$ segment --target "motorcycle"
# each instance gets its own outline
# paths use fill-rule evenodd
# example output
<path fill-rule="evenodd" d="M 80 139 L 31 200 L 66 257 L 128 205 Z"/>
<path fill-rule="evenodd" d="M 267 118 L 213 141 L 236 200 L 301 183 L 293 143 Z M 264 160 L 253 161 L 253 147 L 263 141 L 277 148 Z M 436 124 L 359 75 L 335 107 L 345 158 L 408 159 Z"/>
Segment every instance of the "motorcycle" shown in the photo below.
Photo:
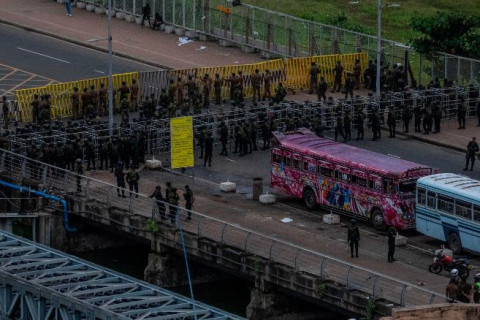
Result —
<path fill-rule="evenodd" d="M 444 253 L 444 249 L 443 246 L 440 250 L 436 250 L 434 258 L 432 262 L 429 267 L 429 271 L 433 273 L 438 274 L 443 270 L 449 272 L 453 269 L 458 269 L 458 275 L 463 279 L 468 278 L 471 267 L 466 257 L 453 258 L 449 256 Z"/>

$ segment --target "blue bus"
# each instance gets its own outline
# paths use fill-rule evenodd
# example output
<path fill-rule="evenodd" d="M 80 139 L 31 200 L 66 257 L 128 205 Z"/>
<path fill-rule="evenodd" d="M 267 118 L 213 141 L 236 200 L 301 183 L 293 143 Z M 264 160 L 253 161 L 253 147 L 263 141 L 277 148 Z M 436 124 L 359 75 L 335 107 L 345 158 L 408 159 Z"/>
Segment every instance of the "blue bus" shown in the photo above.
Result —
<path fill-rule="evenodd" d="M 476 253 L 480 253 L 480 181 L 475 180 L 462 175 L 450 173 L 441 173 L 420 178 L 417 180 L 416 195 L 416 227 L 417 231 L 436 239 L 447 242 L 448 247 L 456 254 L 460 253 L 463 248 Z"/>

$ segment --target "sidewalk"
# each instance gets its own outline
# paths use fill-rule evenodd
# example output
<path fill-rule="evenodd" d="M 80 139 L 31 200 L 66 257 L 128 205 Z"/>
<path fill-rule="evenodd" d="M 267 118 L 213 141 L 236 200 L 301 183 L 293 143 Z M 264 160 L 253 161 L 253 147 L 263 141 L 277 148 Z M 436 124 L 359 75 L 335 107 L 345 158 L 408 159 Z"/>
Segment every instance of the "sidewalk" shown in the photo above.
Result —
<path fill-rule="evenodd" d="M 112 18 L 113 46 L 115 54 L 160 67 L 171 68 L 186 68 L 204 66 L 217 66 L 235 64 L 253 63 L 263 61 L 258 54 L 243 53 L 240 49 L 223 47 L 219 46 L 216 41 L 198 41 L 178 46 L 178 36 L 174 34 L 169 34 L 159 31 L 153 31 L 148 28 L 141 29 L 138 24 Z M 45 0 L 0 0 L 0 22 L 12 25 L 99 50 L 107 51 L 107 41 L 99 41 L 90 44 L 87 40 L 95 38 L 100 39 L 107 37 L 107 16 L 97 14 L 80 9 L 74 8 L 72 17 L 67 17 L 64 5 Z M 466 130 L 457 130 L 456 119 L 447 120 L 442 122 L 442 129 L 440 134 L 431 134 L 413 133 L 413 119 L 410 125 L 411 129 L 409 134 L 404 134 L 411 138 L 459 151 L 464 151 L 471 138 L 479 133 L 475 118 L 468 118 Z M 301 101 L 316 101 L 316 96 L 297 91 L 295 95 L 289 94 L 286 99 Z M 366 96 L 367 91 L 362 90 L 354 93 Z M 399 135 L 403 132 L 400 123 L 397 127 Z M 333 98 L 340 98 L 341 94 L 335 93 Z M 202 47 L 206 49 L 198 50 Z"/>

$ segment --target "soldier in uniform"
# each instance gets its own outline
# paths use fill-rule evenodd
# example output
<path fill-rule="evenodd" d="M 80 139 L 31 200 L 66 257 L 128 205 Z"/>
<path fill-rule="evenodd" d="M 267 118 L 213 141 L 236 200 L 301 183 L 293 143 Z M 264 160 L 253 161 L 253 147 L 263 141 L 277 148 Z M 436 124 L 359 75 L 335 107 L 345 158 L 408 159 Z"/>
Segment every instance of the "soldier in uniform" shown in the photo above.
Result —
<path fill-rule="evenodd" d="M 389 138 L 395 138 L 396 132 L 396 117 L 395 112 L 393 108 L 393 106 L 392 105 L 389 109 L 387 119 L 387 123 L 389 130 Z"/>
<path fill-rule="evenodd" d="M 284 101 L 285 96 L 286 98 L 287 93 L 284 87 L 283 86 L 282 82 L 279 82 L 278 85 L 276 94 L 275 98 L 275 102 L 278 103 Z"/>
<path fill-rule="evenodd" d="M 371 123 L 373 135 L 372 141 L 376 141 L 376 140 L 381 138 L 380 133 L 380 119 L 378 110 L 375 110 L 372 114 L 372 118 Z"/>
<path fill-rule="evenodd" d="M 123 104 L 123 100 L 125 100 L 127 104 L 127 113 L 128 111 L 128 95 L 130 94 L 130 90 L 125 81 L 123 81 L 120 88 L 118 89 L 119 95 L 119 99 Z"/>
<path fill-rule="evenodd" d="M 183 82 L 181 77 L 179 77 L 177 78 L 176 89 L 176 104 L 177 106 L 181 106 L 183 104 L 184 100 L 184 88 L 185 86 Z"/>
<path fill-rule="evenodd" d="M 263 99 L 261 100 L 265 100 L 265 98 L 271 99 L 271 92 L 272 74 L 271 76 L 269 69 L 265 70 L 264 79 L 264 92 Z"/>
<path fill-rule="evenodd" d="M 320 82 L 317 87 L 317 97 L 318 101 L 321 101 L 322 97 L 325 102 L 327 100 L 326 93 L 328 86 L 323 76 L 321 77 L 320 78 Z"/>
<path fill-rule="evenodd" d="M 415 132 L 421 132 L 420 126 L 422 117 L 422 112 L 423 112 L 422 108 L 422 104 L 420 100 L 417 100 L 417 101 L 416 105 L 413 110 L 414 116 L 414 122 Z"/>
<path fill-rule="evenodd" d="M 32 123 L 36 125 L 39 123 L 39 106 L 40 104 L 39 97 L 36 93 L 34 96 L 34 98 L 30 105 L 31 105 L 32 111 Z M 77 90 L 77 96 L 78 94 L 78 88 Z"/>
<path fill-rule="evenodd" d="M 192 74 L 188 75 L 188 78 L 185 84 L 186 90 L 187 88 L 187 95 L 189 100 L 189 104 L 191 107 L 194 100 L 195 96 L 196 89 L 197 91 L 197 86 L 194 79 L 193 78 Z"/>
<path fill-rule="evenodd" d="M 90 93 L 90 98 L 92 109 L 91 113 L 98 113 L 98 93 L 96 89 L 95 91 L 95 86 L 93 85 L 91 85 L 89 95 Z"/>
<path fill-rule="evenodd" d="M 310 87 L 309 94 L 314 94 L 312 93 L 317 92 L 317 85 L 318 79 L 319 69 L 316 63 L 314 62 L 311 63 L 310 74 Z"/>
<path fill-rule="evenodd" d="M 90 99 L 90 95 L 86 88 L 83 88 L 83 91 L 81 95 L 81 101 L 82 105 L 81 106 L 80 113 L 82 118 L 86 118 L 88 111 L 90 103 L 91 105 Z"/>
<path fill-rule="evenodd" d="M 411 111 L 408 105 L 404 105 L 402 109 L 402 119 L 404 126 L 404 132 L 407 133 L 409 132 L 409 125 L 412 115 Z"/>
<path fill-rule="evenodd" d="M 99 92 L 98 91 L 99 106 L 99 113 L 102 115 L 108 115 L 109 110 L 108 109 L 108 91 L 106 87 L 105 89 L 105 84 L 101 82 Z"/>
<path fill-rule="evenodd" d="M 355 85 L 355 90 L 359 90 L 360 79 L 361 71 L 361 67 L 360 60 L 358 59 L 356 59 L 353 71 L 354 71 Z"/>
<path fill-rule="evenodd" d="M 98 149 L 100 164 L 99 169 L 102 170 L 107 170 L 108 168 L 108 155 L 109 157 L 107 146 L 103 141 L 104 140 L 99 139 L 98 142 Z"/>
<path fill-rule="evenodd" d="M 338 92 L 340 91 L 342 84 L 342 80 L 344 68 L 339 60 L 338 62 L 337 60 L 337 64 L 333 71 L 334 71 L 334 85 L 331 92 L 334 93 L 335 91 Z"/>
<path fill-rule="evenodd" d="M 258 101 L 261 99 L 260 94 L 261 82 L 262 78 L 260 74 L 258 69 L 255 69 L 255 71 L 251 76 L 251 80 L 253 92 L 253 102 L 256 103 L 258 97 Z"/>
<path fill-rule="evenodd" d="M 203 108 L 209 108 L 210 104 L 210 96 L 212 84 L 212 82 L 209 76 L 209 74 L 205 74 L 202 80 L 203 82 L 203 86 L 202 90 L 203 94 Z"/>
<path fill-rule="evenodd" d="M 347 78 L 345 82 L 345 98 L 348 98 L 349 93 L 350 95 L 350 96 L 353 100 L 353 90 L 355 86 L 355 83 L 351 76 L 351 73 L 347 73 Z"/>
<path fill-rule="evenodd" d="M 351 139 L 351 125 L 352 121 L 351 117 L 350 112 L 348 109 L 345 113 L 344 119 L 344 123 L 345 140 L 350 141 Z"/>
<path fill-rule="evenodd" d="M 209 168 L 210 166 L 211 168 L 211 163 L 213 152 L 213 138 L 211 133 L 209 131 L 206 136 L 205 143 L 205 149 L 204 168 L 206 165 L 208 161 Z"/>
<path fill-rule="evenodd" d="M 227 150 L 226 145 L 227 147 L 228 137 L 228 128 L 225 122 L 223 121 L 222 120 L 220 127 L 220 141 L 222 145 L 222 149 L 220 155 L 223 155 L 228 156 Z"/>
<path fill-rule="evenodd" d="M 191 211 L 193 207 L 194 200 L 193 192 L 189 186 L 190 185 L 186 185 L 185 187 L 185 191 L 183 195 L 185 200 L 185 208 L 187 211 L 187 216 L 186 220 L 189 221 L 191 220 Z"/>
<path fill-rule="evenodd" d="M 156 186 L 156 188 L 152 195 L 151 194 L 150 198 L 154 198 L 156 202 L 160 217 L 162 221 L 166 220 L 166 208 L 164 202 L 166 202 L 166 200 L 163 196 L 161 190 L 161 186 Z"/>
<path fill-rule="evenodd" d="M 131 165 L 130 169 L 126 176 L 126 179 L 129 185 L 130 197 L 132 197 L 132 191 L 134 190 L 136 194 L 135 197 L 138 198 L 138 182 L 140 178 L 140 177 L 137 171 L 136 172 L 132 164 L 132 167 Z"/>
<path fill-rule="evenodd" d="M 80 118 L 80 99 L 79 90 L 76 86 L 72 89 L 74 90 L 70 97 L 71 98 L 72 108 L 73 120 L 76 120 Z"/>
<path fill-rule="evenodd" d="M 129 88 L 130 90 L 130 107 L 132 111 L 138 111 L 138 106 L 139 92 L 139 88 L 136 82 L 136 79 L 132 79 L 132 83 Z"/>
<path fill-rule="evenodd" d="M 126 198 L 125 197 L 125 186 L 126 188 L 125 181 L 125 174 L 123 170 L 123 163 L 122 161 L 118 161 L 115 168 L 115 174 L 117 181 L 117 193 L 118 197 Z M 121 193 L 120 195 L 120 188 L 122 188 Z"/>
<path fill-rule="evenodd" d="M 223 84 L 223 80 L 218 73 L 215 76 L 214 86 L 215 96 L 215 103 L 216 105 L 220 105 L 221 103 L 221 91 Z"/>

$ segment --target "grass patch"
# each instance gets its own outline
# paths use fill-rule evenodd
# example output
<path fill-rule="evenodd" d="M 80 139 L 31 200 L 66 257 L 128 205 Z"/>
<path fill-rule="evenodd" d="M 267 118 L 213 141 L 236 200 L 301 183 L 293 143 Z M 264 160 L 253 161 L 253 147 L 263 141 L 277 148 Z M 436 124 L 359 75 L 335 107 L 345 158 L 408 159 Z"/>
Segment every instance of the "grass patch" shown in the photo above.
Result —
<path fill-rule="evenodd" d="M 330 24 L 340 16 L 344 14 L 347 19 L 344 26 L 349 29 L 355 29 L 355 27 L 360 27 L 362 32 L 373 35 L 376 35 L 377 13 L 377 1 L 373 0 L 357 0 L 355 1 L 345 0 L 243 0 L 243 2 L 256 6 L 276 11 L 321 23 Z M 439 0 L 398 0 L 396 1 L 383 1 L 384 4 L 389 3 L 399 4 L 401 7 L 391 8 L 385 8 L 381 11 L 383 16 L 382 21 L 383 38 L 398 41 L 404 43 L 408 43 L 415 34 L 409 27 L 410 19 L 415 16 L 430 16 L 439 11 L 458 11 L 460 9 L 471 15 L 476 15 L 480 16 L 480 7 L 477 0 L 459 0 L 455 1 Z M 356 4 L 352 4 L 348 2 L 359 2 Z"/>

